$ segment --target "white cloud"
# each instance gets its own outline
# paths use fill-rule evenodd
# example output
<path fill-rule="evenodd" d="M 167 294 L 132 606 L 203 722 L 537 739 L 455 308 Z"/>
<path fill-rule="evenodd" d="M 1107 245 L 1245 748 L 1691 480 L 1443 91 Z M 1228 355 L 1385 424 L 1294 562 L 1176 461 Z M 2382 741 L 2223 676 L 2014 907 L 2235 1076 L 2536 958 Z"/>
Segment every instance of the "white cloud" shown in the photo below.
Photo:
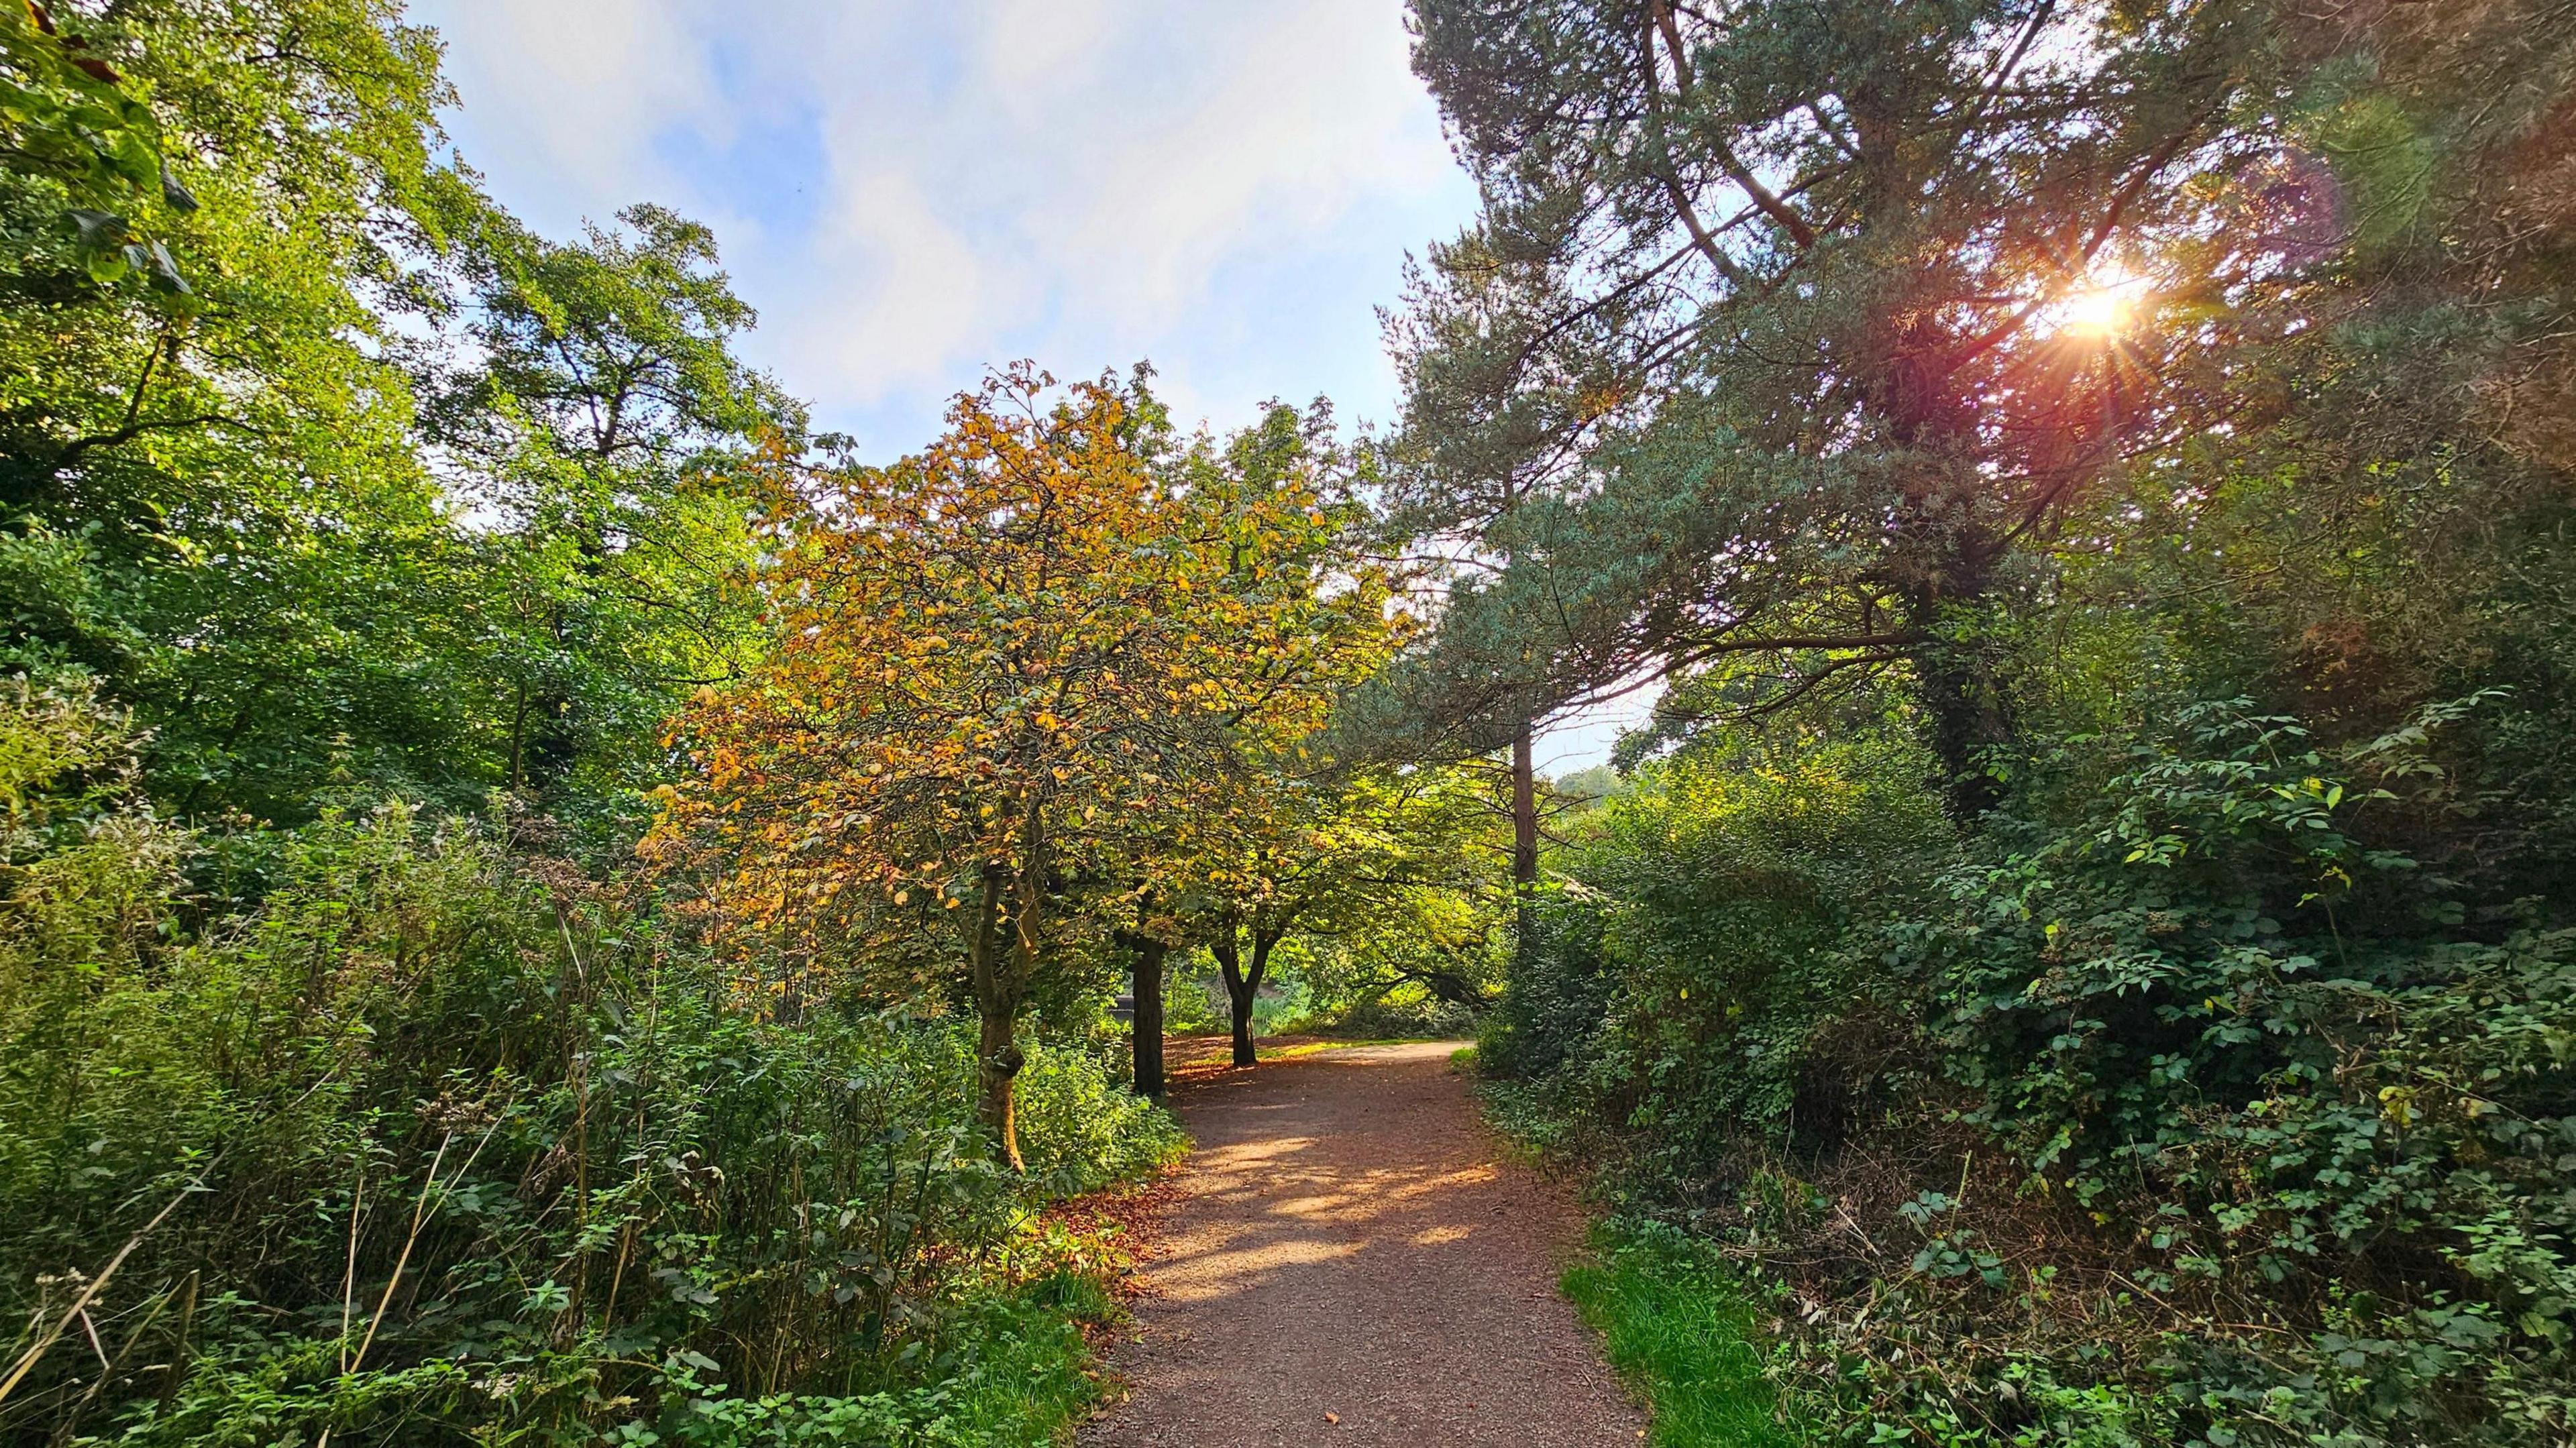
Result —
<path fill-rule="evenodd" d="M 1471 198 L 1451 165 L 1428 99 L 1408 72 L 1399 0 L 1210 4 L 1202 0 L 975 0 L 962 4 L 785 0 L 749 8 L 702 0 L 416 0 L 415 14 L 445 29 L 465 111 L 454 128 L 501 198 L 553 231 L 643 196 L 669 201 L 718 225 L 737 283 L 765 316 L 754 353 L 835 419 L 901 445 L 935 424 L 939 400 L 991 364 L 1027 354 L 1065 374 L 1154 356 L 1176 400 L 1235 416 L 1259 395 L 1384 389 L 1370 304 L 1393 296 L 1399 252 L 1457 224 Z"/>
<path fill-rule="evenodd" d="M 972 27 L 982 40 L 983 71 L 990 88 L 981 93 L 983 101 L 1040 124 L 1047 119 L 1044 102 L 1078 89 L 1090 77 L 1118 17 L 1109 0 L 995 0 L 981 9 Z"/>
<path fill-rule="evenodd" d="M 678 185 L 678 178 L 662 175 L 651 153 L 651 137 L 672 124 L 713 128 L 725 123 L 718 90 L 691 35 L 679 0 L 442 0 L 414 8 L 414 16 L 437 23 L 447 43 L 447 71 L 480 118 L 490 118 L 513 145 L 509 163 L 514 171 L 542 170 L 550 180 L 547 211 L 603 215 L 634 198 L 638 183 Z"/>
<path fill-rule="evenodd" d="M 1075 255 L 1104 278 L 1088 299 L 1117 316 L 1164 322 L 1203 291 L 1212 270 L 1234 249 L 1293 240 L 1330 227 L 1361 193 L 1436 182 L 1446 153 L 1402 144 L 1425 105 L 1403 67 L 1401 32 L 1383 22 L 1390 5 L 1333 0 L 1299 7 L 1246 7 L 1211 45 L 1237 62 L 1213 72 L 1211 91 L 1121 146 L 1063 217 Z"/>
<path fill-rule="evenodd" d="M 992 273 L 969 239 L 938 217 L 917 176 L 892 169 L 836 178 L 836 197 L 815 234 L 789 243 L 787 249 L 802 252 L 809 266 L 806 301 L 767 318 L 771 339 L 799 364 L 793 383 L 810 388 L 823 378 L 862 395 L 905 383 L 941 383 L 980 361 L 977 350 L 1002 324 L 1026 285 L 1024 279 Z"/>

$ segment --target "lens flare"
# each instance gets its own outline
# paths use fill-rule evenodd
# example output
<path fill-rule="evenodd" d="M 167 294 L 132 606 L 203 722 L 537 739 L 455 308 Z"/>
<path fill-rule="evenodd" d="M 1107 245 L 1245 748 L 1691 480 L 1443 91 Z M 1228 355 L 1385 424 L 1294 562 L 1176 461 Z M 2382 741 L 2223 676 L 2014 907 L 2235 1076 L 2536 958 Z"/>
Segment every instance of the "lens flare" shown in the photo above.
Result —
<path fill-rule="evenodd" d="M 2098 287 L 2076 294 L 2065 303 L 2061 331 L 2076 336 L 2110 337 L 2126 331 L 2135 314 L 2135 302 L 2123 289 Z"/>

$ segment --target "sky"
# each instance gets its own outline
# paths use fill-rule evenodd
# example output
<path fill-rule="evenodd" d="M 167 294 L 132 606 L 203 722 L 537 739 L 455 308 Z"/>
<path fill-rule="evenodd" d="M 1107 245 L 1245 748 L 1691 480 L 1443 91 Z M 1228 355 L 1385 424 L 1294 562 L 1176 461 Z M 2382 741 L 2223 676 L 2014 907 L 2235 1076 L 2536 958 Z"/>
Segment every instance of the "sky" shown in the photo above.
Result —
<path fill-rule="evenodd" d="M 451 139 L 501 202 L 549 235 L 570 236 L 637 200 L 664 203 L 715 228 L 736 288 L 762 317 L 742 350 L 871 457 L 892 458 L 933 438 L 946 400 L 996 365 L 1027 358 L 1065 378 L 1150 362 L 1179 417 L 1224 428 L 1249 421 L 1262 401 L 1331 398 L 1346 425 L 1391 418 L 1395 384 L 1375 312 L 1398 301 L 1405 257 L 1467 222 L 1476 194 L 1447 148 L 1435 105 L 1409 69 L 1401 0 L 414 0 L 411 17 L 440 30 L 461 105 L 445 119 Z M 1541 762 L 1565 770 L 1598 761 L 1617 729 L 1590 719 L 1553 733 Z"/>
<path fill-rule="evenodd" d="M 1457 230 L 1473 211 L 1474 190 L 1447 150 L 1434 104 L 1409 71 L 1400 0 L 1211 3 L 1207 0 L 768 0 L 417 0 L 410 13 L 442 32 L 461 107 L 446 119 L 450 137 L 503 203 L 550 234 L 566 236 L 638 199 L 666 203 L 715 227 L 737 288 L 762 314 L 746 352 L 872 455 L 893 456 L 934 436 L 944 401 L 993 365 L 1027 357 L 1065 377 L 1151 360 L 1182 416 L 1239 424 L 1265 399 L 1333 398 L 1346 420 L 1387 418 L 1394 390 L 1374 311 L 1398 298 L 1404 255 Z"/>

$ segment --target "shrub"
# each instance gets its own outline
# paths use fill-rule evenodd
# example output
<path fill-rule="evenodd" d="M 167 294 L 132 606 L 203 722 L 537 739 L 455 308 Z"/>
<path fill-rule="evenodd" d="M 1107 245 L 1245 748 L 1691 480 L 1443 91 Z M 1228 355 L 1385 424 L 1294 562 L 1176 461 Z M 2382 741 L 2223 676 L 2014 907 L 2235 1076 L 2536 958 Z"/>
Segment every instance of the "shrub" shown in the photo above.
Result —
<path fill-rule="evenodd" d="M 731 970 L 675 929 L 646 885 L 591 879 L 506 820 L 433 819 L 399 802 L 327 812 L 309 827 L 211 838 L 157 819 L 127 789 L 130 733 L 78 690 L 0 692 L 0 808 L 6 808 L 0 950 L 0 1316 L 39 1327 L 29 1371 L 0 1398 L 0 1440 L 249 1445 L 330 1434 L 335 1443 L 588 1442 L 617 1424 L 666 1432 L 680 1406 L 726 1383 L 726 1402 L 890 1397 L 918 1424 L 952 1420 L 977 1365 L 1006 1350 L 1079 1377 L 1079 1337 L 1035 1306 L 995 1307 L 1012 1249 L 1050 1190 L 1092 1186 L 1167 1161 L 1179 1139 L 1168 1116 L 1124 1096 L 1081 1040 L 1040 1044 L 1027 1076 L 1028 1146 L 1044 1173 L 1017 1180 L 995 1166 L 974 1123 L 971 1029 L 820 1001 L 792 1022 L 745 1006 Z M 838 1433 L 876 1410 L 850 1405 L 812 1419 Z"/>
<path fill-rule="evenodd" d="M 1895 818 L 1903 853 L 1886 844 L 1889 810 L 1811 770 L 1776 796 L 1756 771 L 1708 788 L 1689 759 L 1655 766 L 1566 862 L 1570 882 L 1530 944 L 1483 1051 L 1506 1126 L 1601 1159 L 1619 1201 L 1695 1230 L 1780 1293 L 1781 1375 L 1818 1424 L 1860 1439 L 1955 1442 L 2416 1444 L 2537 1441 L 2561 1430 L 2576 1399 L 2576 1274 L 2568 1178 L 2576 1129 L 2576 937 L 2535 900 L 2499 908 L 2408 846 L 2441 838 L 2457 776 L 2433 761 L 2479 699 L 2432 708 L 2388 734 L 2335 749 L 2241 699 L 2174 707 L 2126 734 L 2066 736 L 2017 764 L 2011 809 L 1965 837 Z"/>

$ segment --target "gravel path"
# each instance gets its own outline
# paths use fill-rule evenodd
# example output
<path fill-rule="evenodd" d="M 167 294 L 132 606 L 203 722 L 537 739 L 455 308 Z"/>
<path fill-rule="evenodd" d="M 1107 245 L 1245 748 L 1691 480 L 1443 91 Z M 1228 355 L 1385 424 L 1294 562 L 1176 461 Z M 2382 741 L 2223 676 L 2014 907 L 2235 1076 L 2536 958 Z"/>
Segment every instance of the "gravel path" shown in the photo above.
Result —
<path fill-rule="evenodd" d="M 1351 1048 L 1193 1080 L 1175 1090 L 1174 1103 L 1198 1143 L 1143 1267 L 1149 1294 L 1137 1304 L 1138 1337 L 1110 1354 L 1133 1394 L 1087 1427 L 1077 1441 L 1092 1448 L 1254 1448 L 1258 1445 L 1492 1445 L 1496 1448 L 1634 1448 L 1644 1423 L 1601 1360 L 1597 1340 L 1553 1289 L 1556 1275 L 1580 1234 L 1581 1220 L 1557 1189 L 1503 1159 L 1448 1062 L 1452 1044 Z"/>

